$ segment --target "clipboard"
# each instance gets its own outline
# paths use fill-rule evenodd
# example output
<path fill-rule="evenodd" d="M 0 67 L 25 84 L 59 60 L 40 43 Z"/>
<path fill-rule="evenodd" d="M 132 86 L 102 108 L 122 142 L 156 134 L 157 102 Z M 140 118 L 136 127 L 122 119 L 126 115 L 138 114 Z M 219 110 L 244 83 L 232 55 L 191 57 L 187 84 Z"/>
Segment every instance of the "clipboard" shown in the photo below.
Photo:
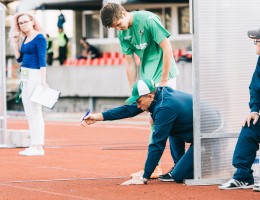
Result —
<path fill-rule="evenodd" d="M 41 85 L 37 85 L 33 92 L 33 93 L 30 98 L 30 101 L 40 104 L 50 109 L 52 109 L 58 100 L 58 99 L 60 96 L 61 92 L 58 91 L 50 88 L 48 87 L 44 87 Z"/>

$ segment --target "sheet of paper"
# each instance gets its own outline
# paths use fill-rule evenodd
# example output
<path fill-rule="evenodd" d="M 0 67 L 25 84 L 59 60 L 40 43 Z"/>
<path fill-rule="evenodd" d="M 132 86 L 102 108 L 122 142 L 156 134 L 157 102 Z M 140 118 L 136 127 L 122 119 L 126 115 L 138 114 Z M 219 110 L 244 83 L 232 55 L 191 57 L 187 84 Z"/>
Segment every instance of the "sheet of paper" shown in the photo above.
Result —
<path fill-rule="evenodd" d="M 31 96 L 30 100 L 34 102 L 42 105 L 48 108 L 52 109 L 55 104 L 57 101 L 61 93 L 60 92 L 55 90 L 48 87 L 43 87 L 42 85 L 38 85 L 33 92 L 32 96 Z"/>
<path fill-rule="evenodd" d="M 131 179 L 126 181 L 120 184 L 121 185 L 126 185 L 124 186 L 129 185 L 140 185 L 145 183 L 139 178 L 133 178 Z"/>

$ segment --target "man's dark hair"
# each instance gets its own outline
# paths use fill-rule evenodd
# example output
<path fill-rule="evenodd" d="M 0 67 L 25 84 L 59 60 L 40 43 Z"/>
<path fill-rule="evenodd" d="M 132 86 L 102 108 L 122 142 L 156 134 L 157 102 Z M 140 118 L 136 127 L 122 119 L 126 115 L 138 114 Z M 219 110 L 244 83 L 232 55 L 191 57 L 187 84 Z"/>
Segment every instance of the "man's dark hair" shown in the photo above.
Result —
<path fill-rule="evenodd" d="M 108 3 L 104 5 L 100 11 L 100 15 L 102 23 L 104 27 L 108 27 L 108 28 L 112 27 L 113 23 L 117 20 L 121 18 L 122 18 L 122 11 L 126 10 L 124 8 L 124 7 L 118 4 L 114 3 Z"/>
<path fill-rule="evenodd" d="M 87 37 L 81 37 L 81 38 L 87 45 L 91 45 L 87 42 Z"/>

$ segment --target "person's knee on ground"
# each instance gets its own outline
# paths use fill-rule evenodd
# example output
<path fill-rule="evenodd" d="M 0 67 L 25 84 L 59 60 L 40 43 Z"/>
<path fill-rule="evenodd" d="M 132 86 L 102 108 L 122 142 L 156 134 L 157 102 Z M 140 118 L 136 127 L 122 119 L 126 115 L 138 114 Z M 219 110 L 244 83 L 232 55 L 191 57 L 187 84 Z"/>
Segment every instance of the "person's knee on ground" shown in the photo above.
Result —
<path fill-rule="evenodd" d="M 175 182 L 180 183 L 181 183 L 186 179 L 193 179 L 194 177 L 194 172 L 193 155 L 193 146 L 192 143 L 190 147 L 187 151 L 182 157 L 175 167 L 174 168 L 171 173 L 171 175 Z"/>

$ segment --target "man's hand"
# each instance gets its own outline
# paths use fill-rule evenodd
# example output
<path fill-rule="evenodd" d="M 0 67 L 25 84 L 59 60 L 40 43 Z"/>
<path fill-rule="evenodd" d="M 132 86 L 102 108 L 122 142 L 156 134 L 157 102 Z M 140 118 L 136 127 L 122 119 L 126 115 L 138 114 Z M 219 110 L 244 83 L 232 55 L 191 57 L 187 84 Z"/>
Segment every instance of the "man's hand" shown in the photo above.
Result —
<path fill-rule="evenodd" d="M 87 116 L 83 118 L 82 117 L 81 125 L 85 127 L 85 126 L 93 124 L 97 121 L 97 116 L 96 115 L 98 114 L 91 114 L 93 113 L 90 114 Z"/>
<path fill-rule="evenodd" d="M 250 126 L 250 121 L 253 120 L 253 122 L 254 126 L 257 122 L 259 118 L 259 114 L 257 112 L 253 112 L 249 114 L 245 119 L 242 125 L 243 127 L 247 124 L 249 128 Z"/>

